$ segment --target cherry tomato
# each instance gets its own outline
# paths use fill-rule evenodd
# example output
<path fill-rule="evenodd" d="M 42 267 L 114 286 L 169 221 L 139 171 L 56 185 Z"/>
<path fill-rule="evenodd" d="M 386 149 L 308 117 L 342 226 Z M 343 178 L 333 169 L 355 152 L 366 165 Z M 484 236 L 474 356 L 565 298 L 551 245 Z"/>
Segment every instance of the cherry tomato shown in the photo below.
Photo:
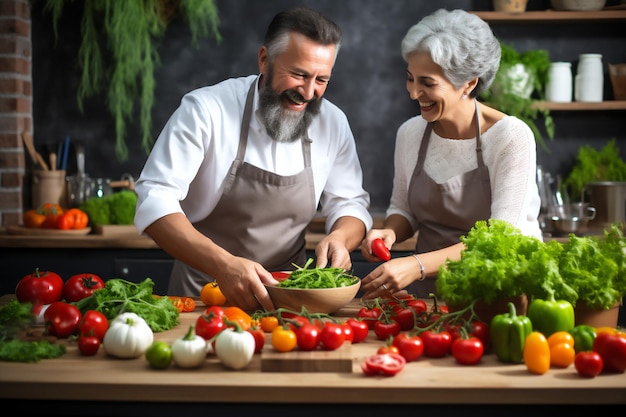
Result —
<path fill-rule="evenodd" d="M 37 268 L 34 272 L 23 277 L 17 284 L 15 292 L 17 300 L 23 303 L 29 302 L 35 305 L 39 304 L 43 305 L 50 304 L 61 299 L 64 285 L 63 280 L 57 273 L 46 271 L 41 271 Z"/>
<path fill-rule="evenodd" d="M 371 241 L 371 246 L 372 254 L 382 261 L 387 261 L 391 259 L 391 254 L 389 250 L 385 245 L 383 239 L 378 238 Z"/>
<path fill-rule="evenodd" d="M 97 275 L 89 273 L 80 273 L 72 276 L 64 283 L 62 297 L 68 302 L 75 302 L 92 295 L 94 290 L 106 287 L 104 281 Z"/>
<path fill-rule="evenodd" d="M 47 333 L 52 336 L 56 336 L 60 338 L 66 338 L 74 334 L 78 331 L 82 317 L 80 311 L 76 306 L 60 301 L 52 302 L 44 314 L 44 318 L 46 325 Z"/>
<path fill-rule="evenodd" d="M 490 343 L 490 332 L 489 325 L 481 320 L 476 320 L 471 323 L 471 335 L 478 338 L 482 342 L 485 352 L 489 351 L 491 346 Z"/>
<path fill-rule="evenodd" d="M 81 355 L 86 356 L 91 356 L 96 355 L 100 347 L 101 343 L 101 339 L 95 336 L 80 335 L 77 342 L 78 348 Z"/>
<path fill-rule="evenodd" d="M 464 338 L 462 337 L 457 339 L 452 343 L 451 352 L 457 362 L 463 365 L 473 365 L 479 363 L 484 353 L 484 348 L 483 344 L 479 338 L 474 336 L 469 338 Z"/>
<path fill-rule="evenodd" d="M 205 284 L 202 288 L 200 294 L 200 298 L 203 303 L 207 306 L 213 306 L 211 305 L 221 306 L 226 303 L 226 298 L 223 294 L 217 282 L 213 281 Z"/>
<path fill-rule="evenodd" d="M 344 334 L 344 342 L 348 342 L 352 343 L 353 341 L 354 336 L 352 328 L 350 325 L 344 322 L 340 324 Z"/>
<path fill-rule="evenodd" d="M 288 327 L 280 326 L 272 331 L 272 338 L 271 336 L 272 345 L 276 351 L 281 352 L 287 352 L 291 351 L 296 347 L 297 343 L 297 337 L 294 331 Z"/>
<path fill-rule="evenodd" d="M 306 351 L 310 351 L 316 349 L 320 342 L 321 331 L 319 327 L 311 323 L 306 323 L 298 327 L 297 327 L 295 331 L 297 340 L 297 345 L 300 350 Z"/>
<path fill-rule="evenodd" d="M 169 367 L 172 362 L 173 358 L 173 354 L 171 345 L 164 341 L 154 341 L 148 348 L 144 354 L 146 359 L 151 367 L 157 369 L 165 369 Z"/>
<path fill-rule="evenodd" d="M 265 332 L 258 326 L 251 326 L 250 328 L 245 331 L 247 331 L 253 335 L 255 342 L 255 348 L 254 352 L 259 354 L 262 350 L 264 346 L 266 338 Z"/>
<path fill-rule="evenodd" d="M 98 311 L 94 310 L 88 310 L 83 316 L 79 328 L 79 334 L 87 336 L 93 336 L 97 337 L 100 341 L 102 341 L 107 330 L 108 330 L 109 324 L 107 317 L 102 313 Z"/>
<path fill-rule="evenodd" d="M 345 334 L 342 326 L 336 323 L 330 322 L 326 322 L 322 328 L 320 334 L 320 344 L 324 349 L 329 350 L 335 350 L 342 346 L 345 340 Z"/>
<path fill-rule="evenodd" d="M 436 332 L 428 330 L 420 334 L 424 344 L 424 355 L 428 357 L 435 358 L 446 356 L 450 352 L 452 343 L 452 335 L 447 331 Z"/>
<path fill-rule="evenodd" d="M 353 318 L 346 319 L 346 323 L 352 327 L 353 337 L 352 343 L 359 343 L 363 341 L 367 338 L 369 331 L 368 324 L 362 320 Z"/>
<path fill-rule="evenodd" d="M 382 354 L 389 353 L 400 354 L 400 351 L 398 347 L 392 344 L 386 343 L 386 344 L 382 346 L 377 349 L 377 354 Z"/>
<path fill-rule="evenodd" d="M 396 321 L 390 320 L 388 321 L 376 321 L 374 327 L 374 332 L 376 336 L 379 340 L 385 340 L 390 337 L 393 337 L 400 333 L 401 329 L 400 324 Z"/>
<path fill-rule="evenodd" d="M 393 308 L 392 313 L 392 318 L 400 324 L 400 328 L 405 331 L 410 330 L 414 328 L 416 323 L 417 314 L 414 309 L 408 306 L 403 306 L 402 304 L 398 304 Z"/>
<path fill-rule="evenodd" d="M 575 355 L 574 365 L 579 375 L 588 378 L 592 378 L 600 374 L 603 368 L 603 361 L 601 356 L 599 353 L 592 351 L 582 351 Z"/>
<path fill-rule="evenodd" d="M 265 316 L 260 318 L 259 322 L 261 327 L 263 331 L 270 333 L 277 327 L 278 327 L 279 323 L 278 318 L 275 316 Z"/>
<path fill-rule="evenodd" d="M 41 225 L 42 228 L 46 228 L 53 229 L 57 227 L 57 221 L 58 217 L 62 215 L 64 211 L 62 207 L 58 204 L 54 203 L 46 203 L 38 208 L 38 211 L 47 217 Z"/>
<path fill-rule="evenodd" d="M 402 355 L 391 353 L 386 353 L 384 354 L 376 354 L 368 357 L 361 365 L 363 372 L 367 375 L 374 375 L 393 376 L 399 373 L 404 368 L 406 361 Z"/>
<path fill-rule="evenodd" d="M 400 355 L 404 357 L 407 362 L 415 361 L 420 358 L 423 352 L 424 348 L 423 342 L 420 336 L 410 336 L 405 333 L 401 333 L 393 338 L 393 346 L 397 347 Z"/>
<path fill-rule="evenodd" d="M 382 314 L 382 310 L 378 307 L 368 308 L 370 307 L 363 307 L 357 312 L 357 317 L 363 320 L 367 323 L 370 330 L 373 330 L 376 322 L 379 320 Z"/>

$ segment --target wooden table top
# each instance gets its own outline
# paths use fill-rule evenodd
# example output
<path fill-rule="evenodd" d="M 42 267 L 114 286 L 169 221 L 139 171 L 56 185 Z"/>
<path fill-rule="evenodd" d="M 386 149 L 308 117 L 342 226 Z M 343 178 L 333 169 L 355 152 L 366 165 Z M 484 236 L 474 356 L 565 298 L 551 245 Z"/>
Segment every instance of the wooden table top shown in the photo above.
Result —
<path fill-rule="evenodd" d="M 365 405 L 370 404 L 501 404 L 626 404 L 626 374 L 603 374 L 591 380 L 578 376 L 573 366 L 565 369 L 553 369 L 541 376 L 530 374 L 524 364 L 501 364 L 492 353 L 485 355 L 481 363 L 475 366 L 458 365 L 451 356 L 435 359 L 423 357 L 406 365 L 405 369 L 394 377 L 367 377 L 361 371 L 360 364 L 368 356 L 374 354 L 383 343 L 371 331 L 366 341 L 350 346 L 352 358 L 352 372 L 265 372 L 261 370 L 261 357 L 258 353 L 246 369 L 235 371 L 224 368 L 216 357 L 210 353 L 201 369 L 180 369 L 173 365 L 165 370 L 150 369 L 144 357 L 126 360 L 109 357 L 101 350 L 95 357 L 80 356 L 74 343 L 68 342 L 67 353 L 60 358 L 31 363 L 0 362 L 0 398 L 25 401 L 50 400 L 111 402 L 151 402 L 243 404 L 252 403 L 299 404 L 312 403 Z M 181 324 L 172 330 L 155 334 L 155 339 L 170 342 L 183 335 L 205 308 L 199 301 L 195 312 L 181 314 Z M 337 313 L 337 317 L 355 316 L 361 306 L 357 299 Z M 268 336 L 264 349 L 273 350 Z"/>

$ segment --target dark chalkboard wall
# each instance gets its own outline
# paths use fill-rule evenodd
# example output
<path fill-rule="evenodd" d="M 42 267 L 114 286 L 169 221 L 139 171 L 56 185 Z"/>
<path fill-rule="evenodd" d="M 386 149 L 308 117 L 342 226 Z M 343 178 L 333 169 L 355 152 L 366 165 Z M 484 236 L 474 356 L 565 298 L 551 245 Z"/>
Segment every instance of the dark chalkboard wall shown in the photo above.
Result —
<path fill-rule="evenodd" d="M 228 77 L 257 73 L 257 53 L 267 25 L 277 11 L 296 5 L 305 5 L 317 9 L 340 24 L 344 32 L 344 40 L 326 96 L 345 111 L 351 123 L 364 171 L 364 185 L 371 194 L 373 212 L 383 212 L 388 204 L 393 176 L 393 152 L 396 128 L 405 120 L 417 113 L 417 105 L 410 100 L 405 89 L 405 65 L 400 56 L 399 45 L 406 31 L 422 17 L 439 8 L 474 10 L 492 10 L 491 1 L 449 0 L 428 1 L 410 0 L 333 0 L 301 1 L 279 0 L 217 0 L 223 42 L 219 45 L 212 39 L 201 39 L 199 49 L 192 48 L 189 29 L 183 20 L 173 19 L 160 46 L 161 65 L 155 71 L 156 83 L 152 131 L 155 138 L 186 92 L 199 87 L 216 83 Z M 131 158 L 123 163 L 116 160 L 114 148 L 114 122 L 102 97 L 86 99 L 83 113 L 77 107 L 76 94 L 80 73 L 77 63 L 80 34 L 81 2 L 70 2 L 64 7 L 56 43 L 53 32 L 51 14 L 42 12 L 42 1 L 37 1 L 32 12 L 34 115 L 35 143 L 42 153 L 53 150 L 66 135 L 84 144 L 86 151 L 86 170 L 91 176 L 118 179 L 126 172 L 138 178 L 147 155 L 141 150 L 138 123 L 130 123 L 126 136 Z M 607 63 L 626 62 L 626 37 L 622 22 L 547 24 L 491 24 L 497 36 L 521 50 L 547 48 L 553 61 L 571 61 L 575 67 L 579 53 L 594 52 L 602 53 L 605 66 L 605 99 L 613 99 L 609 78 L 606 72 Z M 626 139 L 626 111 L 608 111 L 604 112 L 553 112 L 557 137 L 549 143 L 550 153 L 538 149 L 538 161 L 549 172 L 566 174 L 571 168 L 580 145 L 587 144 L 600 148 L 614 136 L 623 150 Z M 540 10 L 549 8 L 549 1 L 530 1 L 529 9 Z M 75 161 L 71 152 L 68 168 L 70 174 L 75 172 Z"/>

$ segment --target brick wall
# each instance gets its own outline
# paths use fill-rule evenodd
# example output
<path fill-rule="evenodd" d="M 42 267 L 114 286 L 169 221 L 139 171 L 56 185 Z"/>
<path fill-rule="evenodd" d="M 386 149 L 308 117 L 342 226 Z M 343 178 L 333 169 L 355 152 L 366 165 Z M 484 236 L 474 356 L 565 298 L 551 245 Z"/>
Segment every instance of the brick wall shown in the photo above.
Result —
<path fill-rule="evenodd" d="M 22 189 L 24 180 L 26 160 L 21 136 L 22 132 L 33 133 L 32 112 L 31 44 L 30 31 L 30 8 L 28 0 L 0 0 L 0 225 L 4 226 L 21 224 L 23 206 Z"/>

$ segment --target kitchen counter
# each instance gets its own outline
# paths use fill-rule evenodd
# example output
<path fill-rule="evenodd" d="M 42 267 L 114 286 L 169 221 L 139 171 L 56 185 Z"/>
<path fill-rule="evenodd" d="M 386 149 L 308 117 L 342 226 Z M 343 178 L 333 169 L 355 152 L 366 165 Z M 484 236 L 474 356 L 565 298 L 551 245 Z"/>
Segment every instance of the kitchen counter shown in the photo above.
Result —
<path fill-rule="evenodd" d="M 165 370 L 151 370 L 143 357 L 127 360 L 108 357 L 102 350 L 94 357 L 80 357 L 74 342 L 68 342 L 67 354 L 59 358 L 44 360 L 33 364 L 0 362 L 0 397 L 5 402 L 18 404 L 23 413 L 51 400 L 63 402 L 64 415 L 72 415 L 73 408 L 79 416 L 80 405 L 91 410 L 106 410 L 106 406 L 140 407 L 142 411 L 151 410 L 150 415 L 169 415 L 177 414 L 184 415 L 185 406 L 207 410 L 250 411 L 276 403 L 285 407 L 308 404 L 305 413 L 310 405 L 335 407 L 350 405 L 350 409 L 362 415 L 377 409 L 371 405 L 384 404 L 390 412 L 397 406 L 423 411 L 425 406 L 437 404 L 441 412 L 445 407 L 487 405 L 494 406 L 568 404 L 626 404 L 626 374 L 603 374 L 591 379 L 579 377 L 573 366 L 565 369 L 553 369 L 541 376 L 529 373 L 524 364 L 501 364 L 492 353 L 485 355 L 478 366 L 458 365 L 451 356 L 435 359 L 423 357 L 407 364 L 404 370 L 394 377 L 366 377 L 360 369 L 360 363 L 384 343 L 371 333 L 364 342 L 349 346 L 352 358 L 352 372 L 261 372 L 261 355 L 257 354 L 247 369 L 235 371 L 224 368 L 212 353 L 200 369 L 180 369 L 173 365 Z M 172 330 L 155 334 L 155 340 L 172 342 L 183 334 L 205 308 L 199 301 L 193 313 L 181 313 L 181 324 Z M 355 300 L 337 313 L 337 317 L 355 316 L 361 305 Z M 273 350 L 268 336 L 264 350 Z M 6 294 L 0 301 L 11 299 Z M 97 402 L 95 406 L 84 402 Z"/>

